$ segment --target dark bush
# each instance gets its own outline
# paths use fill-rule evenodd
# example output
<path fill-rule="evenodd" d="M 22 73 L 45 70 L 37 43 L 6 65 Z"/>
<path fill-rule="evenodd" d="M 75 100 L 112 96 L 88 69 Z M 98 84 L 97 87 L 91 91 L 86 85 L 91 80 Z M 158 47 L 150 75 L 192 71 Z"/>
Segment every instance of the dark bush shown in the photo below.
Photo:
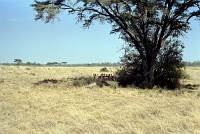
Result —
<path fill-rule="evenodd" d="M 105 67 L 104 67 L 100 69 L 100 72 L 109 72 L 109 70 Z"/>
<path fill-rule="evenodd" d="M 162 47 L 162 48 L 159 54 L 158 54 L 156 62 L 155 62 L 153 70 L 154 74 L 154 80 L 152 84 L 155 86 L 163 88 L 173 89 L 181 87 L 180 86 L 180 80 L 183 75 L 183 73 L 182 69 L 184 66 L 182 60 L 182 54 L 183 46 L 180 41 L 174 40 L 176 41 L 170 41 L 165 42 L 167 43 Z M 126 55 L 122 57 L 122 69 L 117 72 L 117 80 L 119 84 L 119 85 L 123 86 L 132 85 L 139 87 L 141 87 L 141 83 L 145 80 L 143 73 L 142 75 L 143 70 L 142 65 L 142 61 L 138 54 L 133 50 L 129 50 Z"/>
<path fill-rule="evenodd" d="M 141 82 L 143 81 L 142 70 L 142 61 L 138 54 L 134 52 L 136 51 L 129 49 L 128 49 L 126 54 L 123 56 L 121 60 L 122 64 L 122 69 L 118 70 L 116 74 L 117 74 L 117 80 L 119 85 L 125 87 L 129 85 L 132 85 L 140 87 Z"/>
<path fill-rule="evenodd" d="M 159 87 L 171 89 L 179 88 L 180 86 L 180 81 L 183 72 L 182 69 L 184 66 L 182 60 L 182 54 L 183 46 L 180 41 L 176 41 L 172 42 L 168 41 L 164 47 L 162 48 L 161 52 L 158 57 L 158 59 L 155 70 L 155 85 L 159 86 Z"/>

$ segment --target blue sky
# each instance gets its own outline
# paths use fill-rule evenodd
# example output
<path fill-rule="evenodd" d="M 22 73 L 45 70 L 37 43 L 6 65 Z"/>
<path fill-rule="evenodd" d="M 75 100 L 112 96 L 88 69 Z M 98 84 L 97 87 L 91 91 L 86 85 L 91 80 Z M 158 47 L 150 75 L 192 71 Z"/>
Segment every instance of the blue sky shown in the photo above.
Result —
<path fill-rule="evenodd" d="M 118 35 L 110 35 L 109 33 L 111 29 L 110 25 L 96 23 L 92 25 L 90 29 L 83 29 L 81 25 L 76 23 L 74 16 L 69 15 L 62 13 L 59 20 L 53 23 L 45 24 L 40 21 L 34 21 L 34 12 L 30 6 L 33 0 L 0 0 L 0 62 L 13 62 L 13 59 L 18 58 L 22 59 L 25 62 L 38 62 L 43 63 L 56 61 L 61 62 L 65 61 L 69 63 L 83 63 L 112 62 L 116 62 L 120 61 L 120 57 L 123 53 L 119 51 L 124 44 L 122 40 L 118 39 Z M 200 23 L 192 23 L 192 29 L 189 33 L 184 36 L 183 40 L 186 47 L 184 51 L 184 60 L 191 61 L 200 60 Z"/>

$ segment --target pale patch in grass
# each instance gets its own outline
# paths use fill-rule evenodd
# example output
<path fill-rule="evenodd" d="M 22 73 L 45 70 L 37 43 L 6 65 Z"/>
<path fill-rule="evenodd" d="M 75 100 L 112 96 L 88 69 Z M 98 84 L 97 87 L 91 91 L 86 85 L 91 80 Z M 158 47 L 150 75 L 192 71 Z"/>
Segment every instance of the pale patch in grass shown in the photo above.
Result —
<path fill-rule="evenodd" d="M 200 96 L 199 88 L 190 93 L 186 90 L 168 91 L 167 90 L 163 91 L 159 89 L 147 90 L 141 90 L 130 88 L 118 88 L 114 89 L 109 87 L 105 87 L 101 88 L 97 87 L 90 88 L 86 86 L 78 87 L 69 86 L 64 82 L 54 83 L 49 83 L 35 86 L 34 83 L 47 79 L 65 80 L 72 77 L 90 76 L 94 73 L 99 73 L 100 67 L 16 67 L 0 66 L 0 133 L 6 134 L 45 133 L 56 133 L 63 134 L 67 133 L 78 134 L 88 133 L 95 134 L 114 134 L 118 133 L 125 134 L 172 134 L 170 133 L 179 134 L 196 134 L 200 133 Z M 200 68 L 189 67 L 185 70 L 190 74 L 190 79 L 185 81 L 191 84 L 200 84 Z"/>

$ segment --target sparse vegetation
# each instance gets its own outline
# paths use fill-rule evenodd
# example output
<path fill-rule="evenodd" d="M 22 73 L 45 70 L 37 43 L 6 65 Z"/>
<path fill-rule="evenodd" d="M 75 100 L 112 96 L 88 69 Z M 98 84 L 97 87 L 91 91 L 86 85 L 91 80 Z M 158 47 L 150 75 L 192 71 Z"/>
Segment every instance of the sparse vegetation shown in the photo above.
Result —
<path fill-rule="evenodd" d="M 195 61 L 191 62 L 185 62 L 183 63 L 187 66 L 191 66 L 194 67 L 195 66 L 199 67 L 200 65 L 200 61 Z"/>
<path fill-rule="evenodd" d="M 78 87 L 86 86 L 95 82 L 93 78 L 94 77 L 82 77 L 84 76 L 80 77 L 74 78 L 73 79 L 72 83 L 73 81 L 73 86 Z"/>

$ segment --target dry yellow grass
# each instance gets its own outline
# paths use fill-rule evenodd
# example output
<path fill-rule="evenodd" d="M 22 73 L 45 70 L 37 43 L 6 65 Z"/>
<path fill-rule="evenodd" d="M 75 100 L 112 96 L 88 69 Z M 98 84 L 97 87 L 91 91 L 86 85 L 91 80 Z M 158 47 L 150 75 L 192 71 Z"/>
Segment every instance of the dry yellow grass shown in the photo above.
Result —
<path fill-rule="evenodd" d="M 98 72 L 100 68 L 96 67 L 75 67 L 71 68 L 51 67 L 16 67 L 0 66 L 0 134 L 41 134 L 45 133 L 60 134 L 81 134 L 85 133 L 94 134 L 173 134 L 200 134 L 200 88 L 191 92 L 183 89 L 180 91 L 160 91 L 159 89 L 149 90 L 140 90 L 128 88 L 124 89 L 120 88 L 114 89 L 108 87 L 100 88 L 96 87 L 92 88 L 84 87 L 77 88 L 73 87 L 68 87 L 64 82 L 52 85 L 53 84 L 34 85 L 33 83 L 46 79 L 56 79 L 60 80 L 65 79 L 68 77 L 91 75 Z M 200 84 L 200 68 L 196 67 L 190 67 L 186 69 L 190 76 L 190 80 L 184 80 L 185 83 Z"/>

